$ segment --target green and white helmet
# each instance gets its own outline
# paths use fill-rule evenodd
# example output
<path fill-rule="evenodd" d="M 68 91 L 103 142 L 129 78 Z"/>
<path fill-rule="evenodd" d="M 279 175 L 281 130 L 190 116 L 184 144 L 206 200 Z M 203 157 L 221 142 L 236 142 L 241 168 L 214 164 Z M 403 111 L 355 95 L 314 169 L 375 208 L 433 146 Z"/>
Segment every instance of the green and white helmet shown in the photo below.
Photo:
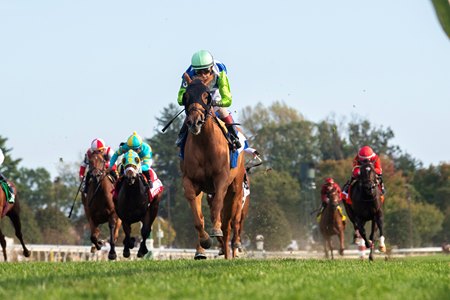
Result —
<path fill-rule="evenodd" d="M 191 61 L 191 66 L 192 64 L 193 69 L 197 70 L 202 69 L 206 69 L 212 66 L 213 66 L 214 62 L 213 57 L 210 52 L 209 52 L 205 50 L 200 50 L 193 54 Z"/>

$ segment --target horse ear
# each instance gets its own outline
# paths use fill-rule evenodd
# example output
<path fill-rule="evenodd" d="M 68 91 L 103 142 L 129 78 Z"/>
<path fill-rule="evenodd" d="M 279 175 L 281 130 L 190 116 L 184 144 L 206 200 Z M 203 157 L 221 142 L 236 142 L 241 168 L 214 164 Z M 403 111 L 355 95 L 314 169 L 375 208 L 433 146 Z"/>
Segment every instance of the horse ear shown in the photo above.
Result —
<path fill-rule="evenodd" d="M 188 85 L 192 82 L 192 80 L 186 71 L 183 75 L 184 80 L 185 80 Z"/>
<path fill-rule="evenodd" d="M 207 101 L 207 105 L 210 105 L 212 101 L 212 93 L 210 92 L 208 92 Z"/>
<path fill-rule="evenodd" d="M 136 164 L 139 164 L 140 160 L 139 157 L 135 157 L 135 160 Z"/>
<path fill-rule="evenodd" d="M 126 159 L 124 158 L 122 158 L 122 164 L 125 165 L 126 161 Z"/>
<path fill-rule="evenodd" d="M 186 106 L 188 95 L 187 93 L 184 93 L 182 97 L 182 102 L 183 106 Z"/>

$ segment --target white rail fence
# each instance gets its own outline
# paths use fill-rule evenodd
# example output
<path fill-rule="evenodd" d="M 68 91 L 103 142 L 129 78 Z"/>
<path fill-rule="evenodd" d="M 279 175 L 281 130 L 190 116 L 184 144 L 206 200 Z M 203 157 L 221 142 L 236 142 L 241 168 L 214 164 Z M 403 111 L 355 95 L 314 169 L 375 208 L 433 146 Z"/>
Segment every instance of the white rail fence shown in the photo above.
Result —
<path fill-rule="evenodd" d="M 31 252 L 31 256 L 28 258 L 23 257 L 21 245 L 13 244 L 8 244 L 7 249 L 8 261 L 36 261 L 55 262 L 78 261 L 103 261 L 108 260 L 108 254 L 109 248 L 105 247 L 95 253 L 91 253 L 91 246 L 49 245 L 26 245 Z M 252 250 L 241 254 L 241 257 L 262 259 L 261 258 L 271 259 L 276 258 L 309 259 L 319 259 L 324 258 L 324 251 L 281 251 L 277 252 Z M 180 259 L 192 259 L 195 253 L 195 249 L 173 249 L 155 248 L 149 247 L 150 252 L 143 259 L 165 260 Z M 394 249 L 390 250 L 388 254 L 380 253 L 377 249 L 375 252 L 376 257 L 397 257 L 438 254 L 444 252 L 441 247 L 426 247 L 424 248 L 416 248 Z M 359 250 L 351 245 L 350 249 L 345 249 L 343 257 L 339 256 L 335 249 L 334 253 L 335 258 L 356 258 L 368 255 L 368 250 Z M 124 247 L 116 247 L 117 260 L 135 260 L 141 258 L 137 258 L 137 248 L 130 250 L 131 253 L 130 258 L 123 258 L 122 252 Z M 207 250 L 206 255 L 208 259 L 223 259 L 223 256 L 218 256 L 218 250 Z M 3 261 L 2 255 L 0 255 L 0 261 Z"/>

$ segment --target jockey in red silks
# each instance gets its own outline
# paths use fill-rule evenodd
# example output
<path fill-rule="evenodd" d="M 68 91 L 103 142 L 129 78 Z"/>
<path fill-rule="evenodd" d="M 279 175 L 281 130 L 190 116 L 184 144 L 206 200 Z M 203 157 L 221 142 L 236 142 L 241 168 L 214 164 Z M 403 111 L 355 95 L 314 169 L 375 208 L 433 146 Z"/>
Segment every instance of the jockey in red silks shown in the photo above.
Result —
<path fill-rule="evenodd" d="M 385 193 L 385 189 L 384 184 L 382 178 L 382 171 L 381 162 L 379 156 L 373 151 L 371 147 L 367 146 L 362 146 L 353 160 L 353 167 L 351 179 L 346 183 L 343 189 L 343 194 L 346 200 L 348 196 L 348 191 L 351 184 L 359 177 L 360 173 L 360 168 L 361 164 L 369 162 L 373 165 L 376 174 L 380 185 L 383 196 Z"/>
<path fill-rule="evenodd" d="M 91 146 L 85 154 L 84 159 L 80 165 L 79 174 L 80 182 L 85 178 L 84 190 L 82 191 L 87 194 L 88 185 L 90 178 L 91 174 L 89 170 L 86 173 L 86 170 L 89 165 L 89 160 L 92 154 L 97 153 L 102 153 L 105 160 L 105 168 L 108 169 L 110 160 L 113 154 L 113 149 L 105 144 L 104 140 L 100 138 L 96 138 L 91 142 Z M 110 173 L 113 178 L 117 181 L 116 166 L 114 165 Z"/>
<path fill-rule="evenodd" d="M 321 206 L 317 215 L 317 221 L 320 222 L 320 218 L 322 213 L 329 202 L 330 199 L 328 198 L 327 191 L 328 191 L 330 187 L 336 190 L 338 195 L 339 199 L 342 199 L 341 190 L 340 186 L 335 182 L 334 182 L 333 178 L 326 178 L 324 184 L 322 185 L 321 192 Z M 343 214 L 342 209 L 340 206 L 336 206 L 341 216 L 343 222 L 345 223 L 347 217 Z"/>

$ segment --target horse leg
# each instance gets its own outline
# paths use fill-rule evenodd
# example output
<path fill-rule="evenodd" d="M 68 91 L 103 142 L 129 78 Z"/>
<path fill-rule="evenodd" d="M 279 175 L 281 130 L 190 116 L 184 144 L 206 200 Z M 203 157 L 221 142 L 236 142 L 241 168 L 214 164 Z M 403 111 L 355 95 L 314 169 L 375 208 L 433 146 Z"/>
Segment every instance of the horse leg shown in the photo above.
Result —
<path fill-rule="evenodd" d="M 149 252 L 147 247 L 146 245 L 146 241 L 150 235 L 152 227 L 152 225 L 154 222 L 156 218 L 158 213 L 159 205 L 162 195 L 162 193 L 159 193 L 153 200 L 149 208 L 146 213 L 141 230 L 142 241 L 141 242 L 139 250 L 137 255 L 138 257 L 142 257 Z"/>
<path fill-rule="evenodd" d="M 115 225 L 113 239 L 115 244 L 116 243 L 119 235 L 119 231 L 121 226 L 122 226 L 122 220 L 117 216 L 116 222 Z"/>
<path fill-rule="evenodd" d="M 369 241 L 366 236 L 365 226 L 365 222 L 363 222 L 358 218 L 356 218 L 355 221 L 357 228 L 362 239 L 364 240 L 365 244 L 365 245 L 368 249 L 371 245 Z"/>
<path fill-rule="evenodd" d="M 331 259 L 334 260 L 333 247 L 333 243 L 331 235 L 328 239 L 328 243 L 331 255 Z"/>
<path fill-rule="evenodd" d="M 1 230 L 0 231 L 0 244 L 2 248 L 4 260 L 6 263 L 7 259 L 6 246 L 6 242 L 5 237 Z"/>
<path fill-rule="evenodd" d="M 131 229 L 131 225 L 127 223 L 123 222 L 122 225 L 125 235 L 125 237 L 123 241 L 124 248 L 123 251 L 123 256 L 126 258 L 130 257 L 130 249 L 134 247 L 134 243 L 130 237 Z"/>
<path fill-rule="evenodd" d="M 328 249 L 327 247 L 328 241 L 326 237 L 324 237 L 324 246 L 325 258 L 327 259 L 329 258 Z"/>
<path fill-rule="evenodd" d="M 344 230 L 342 227 L 339 231 L 339 236 L 340 246 L 339 253 L 342 257 L 343 256 L 345 247 L 344 240 Z"/>
<path fill-rule="evenodd" d="M 196 197 L 189 197 L 185 191 L 185 195 L 189 202 L 194 218 L 194 226 L 198 233 L 198 239 L 199 243 L 197 246 L 197 252 L 202 253 L 200 248 L 209 249 L 212 245 L 212 240 L 208 234 L 204 229 L 204 217 L 202 211 L 201 204 L 203 193 L 199 193 Z"/>
<path fill-rule="evenodd" d="M 101 246 L 98 239 L 100 233 L 100 229 L 99 229 L 97 224 L 96 224 L 91 220 L 90 219 L 91 234 L 90 239 L 93 245 L 91 248 L 91 253 L 95 253 L 96 250 L 100 250 L 101 248 Z"/>
<path fill-rule="evenodd" d="M 29 257 L 31 253 L 26 247 L 24 241 L 23 242 L 23 237 L 21 229 L 21 224 L 20 217 L 16 209 L 14 209 L 18 206 L 14 206 L 12 210 L 10 210 L 7 214 L 11 221 L 14 227 L 16 236 L 19 240 L 22 246 L 23 250 L 23 254 L 25 257 Z"/>
<path fill-rule="evenodd" d="M 110 250 L 108 254 L 108 259 L 113 260 L 115 260 L 117 257 L 115 249 L 115 239 L 114 234 L 117 224 L 118 216 L 114 213 L 110 215 L 109 219 L 109 223 L 110 239 L 109 238 L 110 246 Z"/>
<path fill-rule="evenodd" d="M 211 203 L 210 210 L 213 228 L 212 230 L 211 237 L 217 237 L 223 236 L 222 228 L 222 212 L 227 192 L 228 186 L 226 186 L 227 176 L 223 175 L 224 176 L 218 176 L 214 183 L 215 189 L 216 187 L 216 192 L 213 199 Z"/>
<path fill-rule="evenodd" d="M 383 234 L 383 229 L 384 217 L 381 211 L 377 216 L 376 221 L 379 231 L 380 236 L 379 243 L 379 251 L 384 253 L 386 250 L 385 241 L 384 243 L 385 238 Z"/>

